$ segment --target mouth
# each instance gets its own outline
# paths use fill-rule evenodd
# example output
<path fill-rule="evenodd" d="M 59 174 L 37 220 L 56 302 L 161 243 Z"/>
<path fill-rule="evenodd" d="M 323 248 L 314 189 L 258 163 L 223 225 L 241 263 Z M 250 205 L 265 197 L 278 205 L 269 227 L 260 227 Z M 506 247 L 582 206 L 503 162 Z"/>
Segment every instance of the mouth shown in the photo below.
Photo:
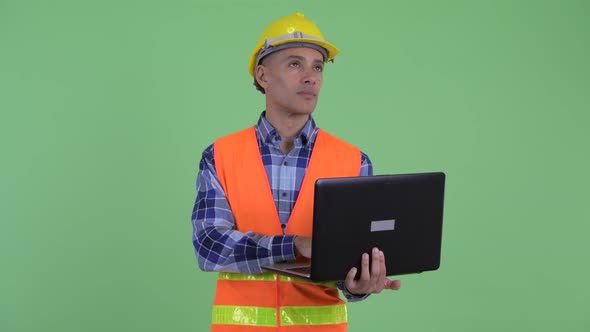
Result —
<path fill-rule="evenodd" d="M 314 97 L 318 96 L 312 91 L 301 91 L 296 94 L 300 95 L 302 95 L 300 96 L 311 98 L 309 97 Z"/>

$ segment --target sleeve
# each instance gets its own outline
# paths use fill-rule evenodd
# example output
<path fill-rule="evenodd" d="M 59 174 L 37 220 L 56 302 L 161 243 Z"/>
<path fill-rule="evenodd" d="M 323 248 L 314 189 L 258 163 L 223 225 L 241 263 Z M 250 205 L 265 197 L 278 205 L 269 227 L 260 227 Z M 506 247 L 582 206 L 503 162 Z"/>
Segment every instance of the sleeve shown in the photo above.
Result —
<path fill-rule="evenodd" d="M 280 236 L 265 236 L 251 232 L 240 232 L 235 229 L 235 221 L 225 194 L 216 173 L 213 150 L 214 145 L 210 145 L 203 153 L 196 182 L 197 194 L 192 214 L 192 225 L 193 231 L 192 240 L 199 267 L 204 271 L 213 271 L 236 272 L 247 274 L 255 274 L 263 272 L 260 266 L 295 259 L 293 235 Z"/>
<path fill-rule="evenodd" d="M 369 158 L 365 153 L 361 152 L 361 163 L 360 176 L 372 176 L 373 174 L 373 167 L 371 162 Z"/>
<path fill-rule="evenodd" d="M 348 301 L 349 302 L 358 302 L 364 300 L 369 297 L 370 294 L 359 295 L 351 294 L 346 288 L 343 281 L 338 281 L 336 284 Z M 365 153 L 361 152 L 361 163 L 360 176 L 373 176 L 373 169 L 372 164 L 369 158 Z"/>

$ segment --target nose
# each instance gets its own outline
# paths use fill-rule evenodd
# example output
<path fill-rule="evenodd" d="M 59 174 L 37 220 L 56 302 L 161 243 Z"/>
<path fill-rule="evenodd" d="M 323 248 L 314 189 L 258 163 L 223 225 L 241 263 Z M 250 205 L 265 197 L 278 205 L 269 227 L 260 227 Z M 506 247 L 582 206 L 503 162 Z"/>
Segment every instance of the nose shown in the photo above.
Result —
<path fill-rule="evenodd" d="M 319 73 L 312 67 L 313 68 L 307 68 L 304 72 L 304 74 L 302 78 L 303 83 L 307 85 L 315 85 L 318 79 L 318 77 Z"/>

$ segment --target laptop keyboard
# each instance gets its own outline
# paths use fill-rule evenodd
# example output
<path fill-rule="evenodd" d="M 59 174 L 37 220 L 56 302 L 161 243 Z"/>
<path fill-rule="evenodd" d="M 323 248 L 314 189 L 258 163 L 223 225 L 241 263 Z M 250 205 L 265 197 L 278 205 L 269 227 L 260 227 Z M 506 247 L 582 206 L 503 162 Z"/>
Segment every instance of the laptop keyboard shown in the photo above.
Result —
<path fill-rule="evenodd" d="M 308 274 L 312 273 L 311 272 L 311 267 L 309 266 L 307 267 L 298 267 L 290 268 L 287 270 L 299 273 Z"/>

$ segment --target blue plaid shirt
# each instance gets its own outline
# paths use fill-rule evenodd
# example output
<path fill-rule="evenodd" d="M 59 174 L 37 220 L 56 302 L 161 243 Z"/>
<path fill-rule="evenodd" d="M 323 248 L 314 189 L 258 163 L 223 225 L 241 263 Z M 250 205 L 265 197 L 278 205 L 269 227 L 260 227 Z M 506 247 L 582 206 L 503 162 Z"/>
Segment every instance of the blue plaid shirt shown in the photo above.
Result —
<path fill-rule="evenodd" d="M 286 225 L 297 199 L 319 129 L 311 116 L 294 140 L 294 148 L 286 155 L 280 148 L 281 138 L 265 117 L 264 111 L 259 119 L 255 129 L 261 154 L 283 230 L 283 236 L 265 236 L 251 232 L 236 231 L 234 218 L 223 189 L 218 179 L 215 166 L 213 145 L 209 146 L 203 153 L 197 178 L 197 196 L 192 215 L 193 234 L 192 238 L 199 266 L 203 271 L 214 271 L 237 272 L 245 274 L 263 273 L 261 266 L 295 259 L 293 235 L 284 235 Z M 372 176 L 372 165 L 367 155 L 362 152 L 360 176 Z M 346 290 L 342 281 L 337 284 L 349 301 L 364 299 L 367 296 L 354 296 Z"/>

